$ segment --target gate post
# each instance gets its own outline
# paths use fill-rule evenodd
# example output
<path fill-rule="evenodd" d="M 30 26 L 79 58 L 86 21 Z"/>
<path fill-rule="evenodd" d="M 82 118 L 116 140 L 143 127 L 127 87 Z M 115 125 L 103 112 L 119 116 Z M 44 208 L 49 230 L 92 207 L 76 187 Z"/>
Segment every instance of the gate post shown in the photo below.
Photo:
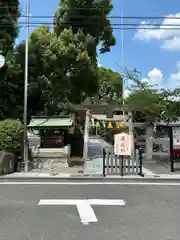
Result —
<path fill-rule="evenodd" d="M 142 153 L 143 155 L 142 148 L 139 148 L 139 167 L 140 169 L 139 174 L 141 177 L 145 177 L 144 176 L 142 169 L 143 163 L 143 158 Z"/>
<path fill-rule="evenodd" d="M 171 172 L 175 172 L 174 161 L 174 156 L 173 151 L 174 153 L 173 148 L 173 131 L 171 126 L 169 126 L 169 131 L 170 145 L 170 166 Z"/>
<path fill-rule="evenodd" d="M 107 176 L 106 175 L 106 167 L 105 163 L 106 159 L 106 152 L 104 148 L 103 149 L 103 177 Z"/>
<path fill-rule="evenodd" d="M 124 155 L 118 157 L 121 158 L 121 176 L 125 175 L 124 174 Z"/>

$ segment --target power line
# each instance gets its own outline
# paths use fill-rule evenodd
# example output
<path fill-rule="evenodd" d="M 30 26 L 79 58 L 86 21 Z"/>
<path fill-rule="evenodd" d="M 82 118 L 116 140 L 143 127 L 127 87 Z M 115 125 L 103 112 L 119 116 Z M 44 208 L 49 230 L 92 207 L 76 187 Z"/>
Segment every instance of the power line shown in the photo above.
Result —
<path fill-rule="evenodd" d="M 139 30 L 137 29 L 152 30 L 180 30 L 180 24 L 145 24 L 141 25 L 132 23 L 111 23 L 111 25 L 113 29 L 122 29 L 122 28 L 126 30 L 134 29 Z M 84 23 L 83 25 L 83 22 L 65 22 L 67 23 L 62 23 L 62 25 L 67 26 L 65 25 L 72 27 L 81 27 L 79 28 L 86 27 L 91 27 L 95 25 Z M 49 22 L 31 22 L 30 21 L 29 26 L 37 26 L 42 25 L 55 26 L 56 24 L 57 23 Z M 6 27 L 11 27 L 13 26 L 9 23 L 10 24 L 0 24 L 0 26 L 1 28 Z M 26 22 L 20 22 L 16 25 L 21 27 L 26 26 Z"/>
<path fill-rule="evenodd" d="M 114 27 L 110 29 L 115 30 L 149 30 L 146 28 L 132 28 L 134 27 L 130 28 L 132 27 L 124 28 L 118 27 Z M 178 28 L 169 28 L 171 29 L 164 28 L 158 29 L 160 28 L 154 28 L 151 30 L 161 30 L 172 31 L 179 30 L 180 32 L 180 27 Z M 34 27 L 38 25 L 31 25 L 33 24 L 29 25 L 29 27 Z M 25 25 L 21 25 L 18 27 L 22 28 L 26 26 Z M 53 26 L 55 25 L 52 25 L 48 27 L 52 28 L 55 27 Z M 97 28 L 96 30 L 98 30 Z"/>
<path fill-rule="evenodd" d="M 111 26 L 135 26 L 139 28 L 154 29 L 153 27 L 176 27 L 180 27 L 180 24 L 143 24 L 139 25 L 141 24 L 131 23 L 111 23 Z M 66 23 L 61 22 L 62 25 L 66 25 L 79 26 L 93 26 L 92 23 L 88 24 L 89 23 L 84 23 L 83 25 L 83 22 L 77 22 L 71 21 L 73 22 L 64 22 Z M 52 22 L 30 22 L 30 24 L 34 24 L 51 25 L 56 25 L 56 23 Z M 24 25 L 27 23 L 23 22 L 19 22 L 19 24 L 24 24 Z M 3 23 L 2 27 L 4 25 Z M 95 25 L 97 24 L 96 22 Z M 167 28 L 169 29 L 171 28 Z M 150 28 L 151 27 L 153 28 Z"/>
<path fill-rule="evenodd" d="M 117 18 L 122 19 L 120 18 L 127 19 L 172 19 L 177 20 L 175 19 L 180 19 L 180 17 L 168 16 L 107 16 L 110 18 Z M 97 5 L 97 7 L 89 8 L 90 7 L 73 8 L 71 9 L 75 11 L 76 10 L 96 10 L 98 13 L 101 9 L 104 10 L 109 10 L 109 8 L 106 8 L 102 6 Z M 16 9 L 20 11 L 21 11 L 18 4 L 14 4 L 14 6 L 10 6 L 7 4 L 3 5 L 5 6 L 0 6 L 0 10 L 4 10 L 3 9 L 7 10 Z M 36 15 L 32 16 L 29 17 L 33 18 L 54 18 L 54 16 L 47 15 L 43 16 L 39 15 Z M 26 15 L 22 15 L 19 17 L 27 17 Z M 67 8 L 67 10 L 69 9 L 71 8 Z M 1 16 L 2 18 L 2 14 L 1 12 Z M 18 14 L 17 17 L 19 16 Z M 75 14 L 74 16 L 76 16 Z M 78 16 L 79 18 L 79 15 Z"/>
<path fill-rule="evenodd" d="M 180 19 L 180 17 L 168 16 L 107 16 L 107 18 L 121 19 L 121 18 L 126 19 L 168 19 L 175 20 Z M 54 16 L 48 15 L 33 15 L 29 17 L 32 18 L 44 18 L 42 19 L 49 18 L 55 18 Z M 72 10 L 97 10 L 97 12 L 99 12 L 99 8 L 75 8 Z M 4 7 L 0 6 L 0 10 L 3 9 L 10 10 L 16 8 L 14 9 L 18 9 L 18 7 L 17 6 L 13 7 L 6 6 Z M 16 16 L 22 18 L 26 18 L 27 16 L 23 14 L 24 15 L 13 15 L 14 17 Z M 73 14 L 70 16 L 75 17 L 86 17 L 86 15 L 73 15 Z M 1 18 L 3 17 L 3 13 L 2 12 L 0 16 Z M 93 16 L 93 15 L 90 17 L 100 17 L 98 16 Z M 103 10 L 107 10 L 106 9 L 102 7 Z M 7 16 L 5 13 L 4 16 Z"/>
<path fill-rule="evenodd" d="M 180 17 L 168 17 L 164 16 L 166 17 L 161 16 L 157 17 L 156 15 L 156 17 L 148 16 L 150 17 L 146 16 L 122 16 L 124 17 L 118 16 L 107 16 L 108 19 L 129 19 L 134 20 L 132 19 L 137 20 L 162 20 L 166 19 L 171 20 L 180 20 Z M 41 15 L 37 16 L 34 15 L 33 17 L 33 15 L 29 17 L 32 19 L 55 19 L 55 16 L 45 16 Z M 83 18 L 87 18 L 87 16 L 86 15 L 82 16 L 84 15 L 71 15 L 71 17 Z M 89 17 L 94 18 L 99 18 L 99 16 L 94 15 L 94 16 L 92 15 Z M 20 15 L 20 18 L 25 18 L 28 16 L 24 15 Z M 2 14 L 1 17 L 3 16 Z M 15 16 L 14 14 L 13 16 Z"/>
<path fill-rule="evenodd" d="M 107 16 L 107 18 L 114 19 L 112 18 L 117 19 L 122 19 L 120 18 L 125 19 L 171 19 L 173 20 L 180 19 L 180 17 L 174 17 L 154 16 L 155 17 L 151 16 Z M 33 15 L 29 17 L 32 18 L 55 18 L 54 16 L 50 16 L 44 15 L 46 16 L 40 15 Z M 75 17 L 86 17 L 86 15 L 82 16 L 84 15 L 73 15 L 73 14 L 70 16 Z M 27 15 L 22 15 L 19 17 L 25 18 L 26 16 Z M 93 15 L 90 17 L 100 17 L 98 16 L 93 16 Z"/>
<path fill-rule="evenodd" d="M 122 23 L 111 23 L 112 26 L 135 26 L 145 28 L 145 26 L 150 27 L 176 27 L 180 26 L 180 22 L 179 24 L 165 24 L 149 23 L 142 24 L 136 23 L 124 23 L 120 22 Z M 71 20 L 73 21 L 60 22 L 63 25 L 77 25 L 82 26 L 82 25 L 92 26 L 92 25 L 91 21 L 90 23 L 85 22 L 84 25 L 83 22 L 79 21 L 75 21 Z M 48 21 L 31 21 L 30 24 L 41 24 L 54 25 L 58 23 L 59 22 Z M 24 24 L 25 26 L 26 22 L 24 21 L 18 21 L 18 24 Z M 12 24 L 1 23 L 1 21 L 0 20 L 0 25 L 2 26 L 6 25 L 10 25 Z M 96 24 L 97 24 L 97 22 L 93 23 Z"/>

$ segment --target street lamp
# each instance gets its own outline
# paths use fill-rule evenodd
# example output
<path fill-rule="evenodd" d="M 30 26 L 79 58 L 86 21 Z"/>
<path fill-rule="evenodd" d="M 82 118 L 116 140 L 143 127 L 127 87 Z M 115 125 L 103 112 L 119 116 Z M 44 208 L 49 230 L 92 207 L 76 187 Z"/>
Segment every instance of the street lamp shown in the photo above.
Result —
<path fill-rule="evenodd" d="M 23 157 L 25 165 L 24 169 L 26 173 L 27 171 L 28 173 L 28 146 L 27 129 L 27 107 L 28 89 L 28 50 L 29 32 L 29 26 L 30 8 L 30 0 L 26 0 L 26 33 L 25 50 L 25 67 L 24 84 L 24 113 L 23 117 L 24 127 L 24 136 L 23 153 Z"/>

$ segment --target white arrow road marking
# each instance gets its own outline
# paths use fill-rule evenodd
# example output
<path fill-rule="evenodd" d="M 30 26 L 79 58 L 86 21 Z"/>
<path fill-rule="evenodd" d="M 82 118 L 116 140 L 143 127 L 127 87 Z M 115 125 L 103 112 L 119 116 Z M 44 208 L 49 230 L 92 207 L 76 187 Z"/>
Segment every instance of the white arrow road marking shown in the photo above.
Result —
<path fill-rule="evenodd" d="M 39 201 L 38 205 L 41 206 L 60 205 L 76 205 L 81 221 L 84 225 L 86 225 L 91 222 L 98 222 L 98 220 L 91 205 L 112 206 L 125 206 L 126 204 L 127 203 L 123 200 L 113 199 L 83 199 L 85 200 L 77 199 L 43 199 Z"/>

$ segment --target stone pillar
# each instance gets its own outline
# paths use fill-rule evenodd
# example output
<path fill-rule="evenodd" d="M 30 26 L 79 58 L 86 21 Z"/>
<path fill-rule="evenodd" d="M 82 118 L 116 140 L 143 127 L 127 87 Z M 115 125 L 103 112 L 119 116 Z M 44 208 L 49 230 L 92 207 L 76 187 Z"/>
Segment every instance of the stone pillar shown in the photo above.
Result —
<path fill-rule="evenodd" d="M 147 126 L 146 129 L 146 139 L 145 154 L 145 160 L 152 160 L 153 146 L 153 138 L 154 140 L 153 135 L 153 127 L 151 126 Z"/>

